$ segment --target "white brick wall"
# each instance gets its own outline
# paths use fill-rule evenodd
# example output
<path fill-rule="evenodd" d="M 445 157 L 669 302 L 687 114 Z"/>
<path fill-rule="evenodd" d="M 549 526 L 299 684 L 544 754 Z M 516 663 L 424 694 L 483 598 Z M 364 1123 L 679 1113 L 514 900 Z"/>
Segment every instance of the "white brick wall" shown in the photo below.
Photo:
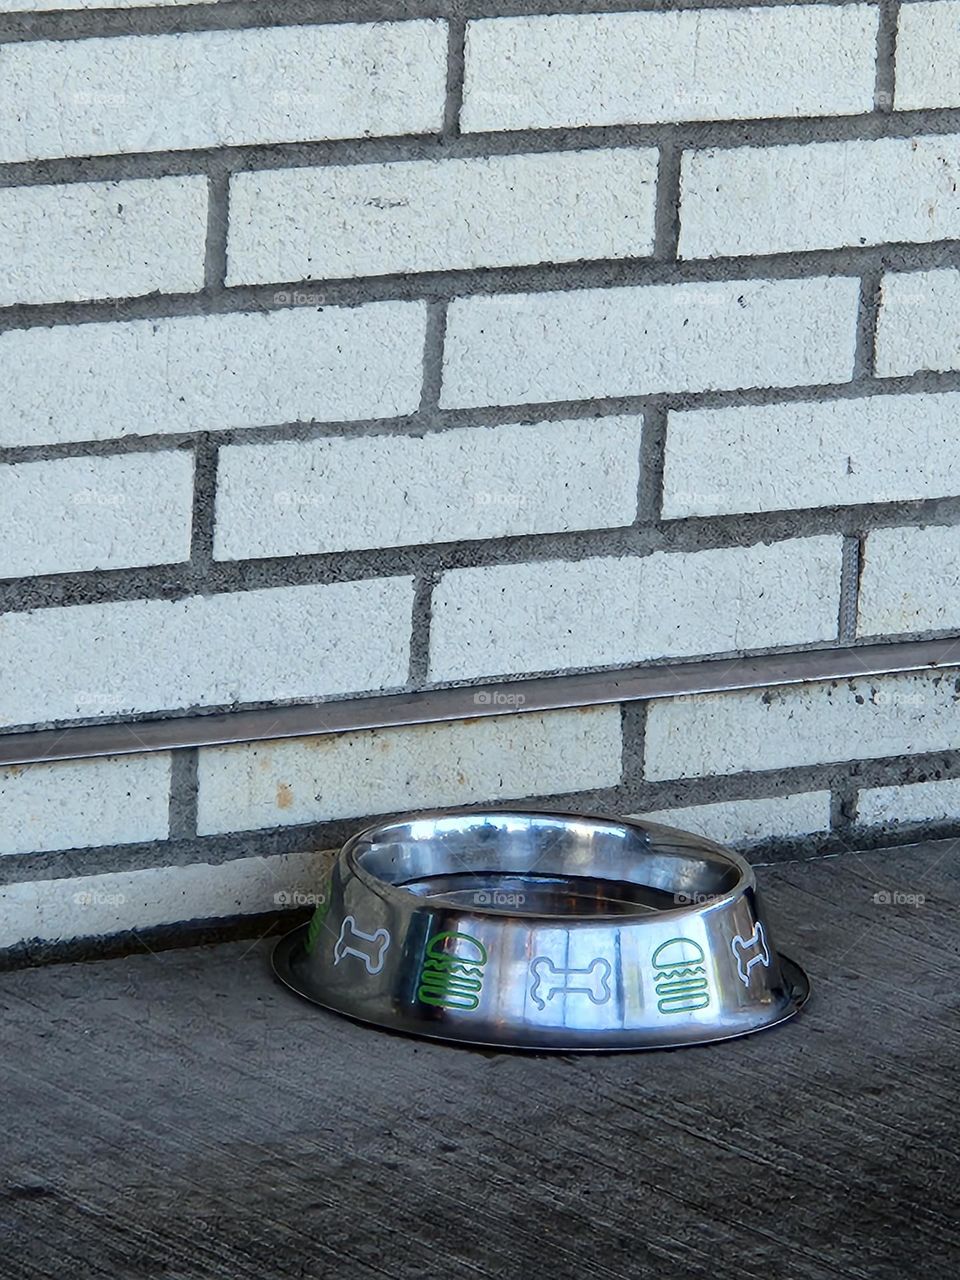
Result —
<path fill-rule="evenodd" d="M 301 26 L 98 39 L 12 43 L 3 47 L 0 82 L 0 163 L 51 157 L 176 150 L 258 143 L 436 132 L 442 123 L 446 76 L 446 24 L 438 21 Z"/>
<path fill-rule="evenodd" d="M 173 563 L 190 558 L 194 456 L 190 451 L 165 451 L 101 457 L 63 459 L 0 466 L 0 510 L 3 514 L 3 536 L 0 542 L 0 578 Z"/>
<path fill-rule="evenodd" d="M 622 149 L 272 171 L 240 174 L 231 183 L 232 212 L 228 248 L 228 283 L 334 278 L 639 256 L 652 252 L 658 152 L 650 149 Z"/>
<path fill-rule="evenodd" d="M 205 834 L 323 821 L 336 818 L 509 799 L 616 785 L 621 777 L 620 708 L 611 706 L 538 715 L 530 714 L 203 750 L 199 762 L 199 831 Z"/>
<path fill-rule="evenodd" d="M 899 8 L 896 61 L 895 106 L 898 111 L 930 107 L 954 107 L 960 105 L 960 4 L 953 0 L 935 0 L 931 3 L 925 2 L 904 4 Z"/>
<path fill-rule="evenodd" d="M 881 395 L 862 398 L 694 410 L 669 414 L 665 453 L 663 515 L 668 518 L 936 498 L 960 492 L 960 435 L 955 428 L 960 411 L 960 394 L 945 394 Z"/>
<path fill-rule="evenodd" d="M 960 816 L 960 779 L 945 779 L 891 787 L 866 788 L 859 791 L 857 797 L 857 818 L 862 825 L 894 825 L 915 822 L 937 821 Z"/>
<path fill-rule="evenodd" d="M 828 790 L 790 795 L 726 801 L 639 813 L 637 817 L 695 833 L 720 843 L 743 847 L 777 837 L 795 837 L 828 831 L 830 827 L 831 794 Z"/>
<path fill-rule="evenodd" d="M 0 726 L 83 716 L 117 715 L 174 708 L 315 697 L 395 687 L 406 682 L 413 580 L 395 578 L 238 592 L 204 597 L 82 605 L 6 615 L 0 620 L 0 667 L 11 675 L 0 702 Z"/>
<path fill-rule="evenodd" d="M 645 777 L 654 780 L 765 771 L 849 759 L 907 755 L 954 748 L 957 734 L 957 678 L 954 672 L 925 672 L 773 689 L 698 696 L 650 703 L 645 734 Z"/>
<path fill-rule="evenodd" d="M 960 270 L 945 269 L 925 272 L 910 272 L 887 274 L 883 278 L 877 333 L 876 371 L 879 377 L 893 377 L 911 374 L 919 370 L 951 370 L 960 368 Z"/>
<path fill-rule="evenodd" d="M 831 640 L 836 634 L 839 596 L 840 538 L 826 536 L 743 548 L 576 561 L 554 561 L 454 570 L 443 575 L 434 594 L 431 633 L 430 675 L 434 680 L 456 680 L 478 675 L 530 672 L 637 662 L 655 658 Z"/>
<path fill-rule="evenodd" d="M 169 753 L 98 758 L 0 769 L 0 854 L 41 852 L 160 839 L 167 837 L 171 765 Z"/>
<path fill-rule="evenodd" d="M 960 600 L 956 591 L 960 578 L 960 526 L 934 526 L 925 528 L 906 527 L 874 530 L 867 535 L 859 605 L 858 633 L 862 635 L 879 636 L 953 628 L 960 626 Z"/>
<path fill-rule="evenodd" d="M 0 189 L 0 305 L 136 296 L 156 291 L 174 293 L 197 290 L 203 287 L 207 208 L 207 180 L 202 176 Z"/>
<path fill-rule="evenodd" d="M 217 865 L 192 863 L 171 869 L 163 867 L 85 875 L 0 886 L 0 947 L 12 947 L 24 939 L 57 942 L 192 920 L 215 920 L 276 911 L 279 904 L 295 901 L 297 895 L 316 895 L 330 858 L 324 851 L 311 850 L 267 857 L 243 857 Z"/>
<path fill-rule="evenodd" d="M 625 288 L 454 299 L 448 314 L 441 403 L 447 406 L 505 405 L 718 388 L 789 386 L 850 380 L 853 369 L 858 281 L 851 278 L 748 281 Z"/>
<path fill-rule="evenodd" d="M 409 412 L 419 404 L 425 312 L 422 303 L 383 302 L 355 308 L 292 308 L 272 311 L 12 330 L 0 335 L 0 445 L 38 444 L 306 421 L 388 417 Z"/>
<path fill-rule="evenodd" d="M 960 138 L 955 134 L 929 137 L 686 152 L 682 163 L 679 255 L 685 259 L 769 254 L 869 244 L 946 240 L 960 237 Z"/>
<path fill-rule="evenodd" d="M 768 7 L 660 13 L 584 14 L 492 19 L 468 23 L 462 127 L 466 131 L 628 124 L 633 122 L 732 119 L 860 113 L 872 109 L 877 12 L 874 5 Z"/>
<path fill-rule="evenodd" d="M 727 656 L 960 630 L 953 598 L 960 571 L 960 269 L 949 264 L 960 233 L 960 0 L 899 4 L 896 49 L 879 3 L 795 2 L 565 6 L 360 6 L 355 12 L 180 0 L 0 0 L 0 729 L 416 690 L 427 684 Z M 621 709 L 505 718 L 203 752 L 197 832 L 192 772 L 155 756 L 158 786 L 130 785 L 139 763 L 109 761 L 6 773 L 6 875 L 35 874 L 35 852 L 47 859 L 43 884 L 10 889 L 11 937 L 54 937 L 266 909 L 316 858 L 234 862 L 230 831 L 244 828 L 244 851 L 276 848 L 289 824 L 349 821 L 396 808 L 591 791 L 590 802 L 625 810 L 657 797 L 662 816 L 739 842 L 808 836 L 812 848 L 847 838 L 851 760 L 876 759 L 861 814 L 893 812 L 900 757 L 936 751 L 936 771 L 960 776 L 951 676 L 898 677 L 653 704 L 648 717 Z M 155 840 L 165 870 L 115 874 L 119 844 Z M 62 893 L 76 841 L 85 849 L 89 903 Z M 954 810 L 951 787 L 912 792 L 903 812 Z M 731 802 L 710 777 L 749 772 Z"/>
<path fill-rule="evenodd" d="M 636 517 L 641 420 L 635 416 L 452 430 L 416 438 L 389 435 L 227 447 L 219 453 L 215 551 L 217 559 L 238 559 L 489 538 L 626 525 Z"/>

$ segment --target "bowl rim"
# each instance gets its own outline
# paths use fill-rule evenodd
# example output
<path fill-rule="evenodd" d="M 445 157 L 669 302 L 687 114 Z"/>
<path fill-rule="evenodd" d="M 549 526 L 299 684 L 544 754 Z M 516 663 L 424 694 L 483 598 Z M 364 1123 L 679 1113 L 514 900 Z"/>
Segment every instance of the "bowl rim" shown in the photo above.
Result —
<path fill-rule="evenodd" d="M 417 822 L 433 822 L 456 817 L 483 819 L 492 817 L 545 818 L 595 823 L 608 827 L 640 831 L 646 833 L 666 832 L 673 836 L 682 835 L 690 842 L 691 852 L 709 856 L 709 860 L 724 862 L 737 871 L 737 880 L 728 890 L 711 896 L 708 902 L 685 903 L 649 912 L 519 912 L 496 905 L 472 904 L 468 909 L 460 908 L 464 915 L 527 921 L 578 922 L 586 927 L 619 921 L 620 925 L 634 925 L 657 920 L 699 917 L 728 906 L 742 897 L 749 890 L 757 892 L 756 877 L 751 863 L 738 852 L 700 835 L 665 824 L 647 821 L 641 817 L 624 818 L 586 812 L 504 806 L 482 808 L 439 808 L 371 824 L 347 839 L 332 864 L 331 873 L 341 864 L 373 894 L 389 904 L 410 909 L 427 902 L 403 886 L 380 879 L 360 863 L 360 845 L 381 833 Z"/>

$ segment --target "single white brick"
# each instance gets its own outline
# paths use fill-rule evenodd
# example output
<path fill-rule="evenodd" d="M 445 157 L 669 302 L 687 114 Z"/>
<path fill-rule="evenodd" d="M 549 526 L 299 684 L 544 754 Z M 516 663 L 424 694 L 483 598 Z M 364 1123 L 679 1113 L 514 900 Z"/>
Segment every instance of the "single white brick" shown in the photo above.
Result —
<path fill-rule="evenodd" d="M 948 371 L 960 368 L 960 272 L 952 268 L 924 272 L 894 273 L 883 276 L 876 345 L 876 373 L 882 377 L 904 376 L 922 370 Z"/>
<path fill-rule="evenodd" d="M 384 302 L 353 308 L 307 308 L 12 330 L 0 335 L 0 445 L 23 445 L 288 423 L 389 417 L 411 412 L 420 402 L 426 310 L 421 303 Z"/>
<path fill-rule="evenodd" d="M 877 14 L 873 5 L 819 5 L 615 14 L 591 14 L 498 18 L 467 23 L 464 97 L 461 124 L 463 131 L 594 126 L 649 122 L 858 114 L 872 110 Z"/>
<path fill-rule="evenodd" d="M 685 259 L 756 255 L 895 242 L 926 242 L 960 237 L 960 136 L 938 135 L 929 137 L 696 151 L 686 153 L 682 160 L 679 256 Z"/>
<path fill-rule="evenodd" d="M 852 377 L 859 281 L 852 278 L 812 278 L 796 280 L 743 281 L 581 290 L 454 299 L 448 310 L 441 403 L 449 407 L 519 404 L 648 394 L 657 392 L 803 385 L 847 381 Z"/>
<path fill-rule="evenodd" d="M 960 527 L 933 526 L 878 529 L 870 532 L 866 540 L 858 608 L 858 634 L 876 636 L 954 628 L 960 624 L 960 602 L 956 590 L 960 577 Z"/>
<path fill-rule="evenodd" d="M 931 2 L 904 3 L 899 9 L 896 55 L 894 106 L 899 110 L 960 106 L 960 4 L 953 0 L 935 0 Z"/>
<path fill-rule="evenodd" d="M 653 252 L 657 152 L 653 149 L 618 149 L 252 172 L 232 178 L 227 283 L 333 278 L 640 256 Z"/>
<path fill-rule="evenodd" d="M 391 730 L 373 731 L 201 750 L 198 780 L 198 831 L 203 835 L 374 814 L 561 793 L 619 784 L 621 776 L 621 735 L 619 706 L 610 706 L 544 714 L 520 714 Z"/>
<path fill-rule="evenodd" d="M 819 833 L 830 830 L 831 794 L 828 790 L 791 795 L 726 801 L 656 811 L 635 815 L 639 818 L 689 831 L 721 843 L 737 846 L 747 846 L 775 837 L 787 837 Z"/>
<path fill-rule="evenodd" d="M 154 753 L 0 768 L 0 854 L 32 853 L 167 838 L 171 765 L 169 753 Z"/>
<path fill-rule="evenodd" d="M 670 518 L 926 499 L 960 494 L 960 436 L 955 428 L 960 412 L 960 393 L 886 396 L 685 411 L 669 414 L 665 450 L 663 516 Z"/>
<path fill-rule="evenodd" d="M 830 762 L 904 755 L 951 749 L 956 745 L 958 681 L 956 673 L 924 672 L 737 692 L 701 695 L 650 703 L 645 733 L 645 777 L 657 780 L 771 770 Z"/>
<path fill-rule="evenodd" d="M 908 823 L 942 820 L 960 815 L 960 779 L 946 779 L 859 790 L 857 800 L 857 822 L 862 825 L 896 825 Z"/>
<path fill-rule="evenodd" d="M 34 41 L 6 44 L 0 52 L 0 162 L 53 157 L 205 148 L 263 143 L 437 132 L 442 125 L 446 77 L 446 23 L 432 20 L 389 23 L 305 25 L 67 41 Z"/>
<path fill-rule="evenodd" d="M 838 613 L 841 539 L 827 535 L 763 545 L 681 553 L 655 553 L 646 557 L 592 558 L 576 562 L 546 561 L 455 570 L 444 573 L 433 594 L 430 673 L 434 680 L 466 679 L 477 675 L 533 672 L 621 664 L 671 656 L 717 653 L 835 639 Z"/>
<path fill-rule="evenodd" d="M 281 701 L 397 687 L 406 682 L 413 589 L 412 578 L 403 577 L 190 597 L 174 601 L 154 600 L 50 608 L 0 617 L 0 669 L 7 673 L 0 709 L 0 723 L 16 724 L 259 701 Z"/>
<path fill-rule="evenodd" d="M 193 454 L 185 451 L 166 451 L 0 465 L 0 578 L 174 563 L 190 559 L 193 488 Z"/>
<path fill-rule="evenodd" d="M 613 417 L 575 421 L 456 429 L 415 437 L 385 435 L 225 447 L 219 452 L 214 554 L 217 559 L 240 559 L 478 539 L 629 525 L 636 518 L 641 418 Z"/>
<path fill-rule="evenodd" d="M 195 863 L 50 880 L 30 881 L 0 886 L 0 947 L 10 947 L 28 939 L 50 942 L 98 936 L 195 920 L 216 920 L 270 912 L 317 894 L 323 885 L 330 855 L 322 851 L 311 850 L 286 855 L 235 859 L 215 865 Z"/>
<path fill-rule="evenodd" d="M 175 293 L 199 290 L 203 286 L 207 207 L 207 178 L 197 176 L 95 183 L 7 188 L 0 189 L 0 305 L 138 296 L 152 292 Z"/>

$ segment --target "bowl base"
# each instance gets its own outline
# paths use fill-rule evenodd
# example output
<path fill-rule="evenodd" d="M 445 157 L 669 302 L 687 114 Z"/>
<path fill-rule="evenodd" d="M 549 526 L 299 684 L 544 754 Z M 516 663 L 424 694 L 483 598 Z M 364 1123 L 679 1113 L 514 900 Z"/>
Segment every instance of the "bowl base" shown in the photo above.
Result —
<path fill-rule="evenodd" d="M 282 937 L 273 950 L 272 965 L 274 974 L 284 986 L 309 1003 L 362 1025 L 385 1031 L 443 1042 L 452 1046 L 540 1053 L 585 1053 L 640 1052 L 711 1044 L 739 1038 L 779 1025 L 793 1017 L 807 1001 L 810 991 L 808 978 L 801 967 L 780 952 L 778 957 L 788 998 L 771 1018 L 752 1027 L 723 1032 L 706 1030 L 702 1037 L 685 1038 L 674 1041 L 644 1040 L 643 1033 L 638 1033 L 635 1043 L 557 1044 L 513 1041 L 509 1039 L 471 1038 L 462 1034 L 450 1035 L 438 1029 L 402 1026 L 369 1020 L 337 1008 L 303 987 L 292 967 L 292 958 L 299 945 L 306 940 L 309 925 L 303 925 Z"/>

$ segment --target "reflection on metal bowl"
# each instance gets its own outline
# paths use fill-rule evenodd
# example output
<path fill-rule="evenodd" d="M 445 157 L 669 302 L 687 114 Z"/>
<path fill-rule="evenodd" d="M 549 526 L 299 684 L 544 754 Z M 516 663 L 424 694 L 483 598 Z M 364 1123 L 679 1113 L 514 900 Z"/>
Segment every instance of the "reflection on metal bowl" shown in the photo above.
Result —
<path fill-rule="evenodd" d="M 336 861 L 313 921 L 281 940 L 274 953 L 274 971 L 292 990 L 329 1009 L 387 1029 L 468 1043 L 546 1050 L 642 1049 L 702 1043 L 742 1035 L 786 1020 L 800 1008 L 809 990 L 801 969 L 775 952 L 750 865 L 737 854 L 700 837 L 651 823 L 547 812 L 501 811 L 432 814 L 370 828 L 348 840 Z"/>

